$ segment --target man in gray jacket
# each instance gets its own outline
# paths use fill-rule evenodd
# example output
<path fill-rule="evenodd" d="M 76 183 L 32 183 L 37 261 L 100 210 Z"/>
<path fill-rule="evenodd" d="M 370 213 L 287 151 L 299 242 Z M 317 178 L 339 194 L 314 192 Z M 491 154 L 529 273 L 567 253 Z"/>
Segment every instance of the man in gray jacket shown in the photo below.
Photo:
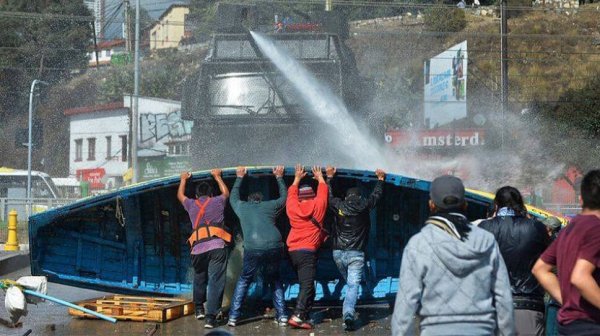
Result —
<path fill-rule="evenodd" d="M 461 180 L 452 176 L 440 176 L 431 183 L 429 207 L 434 216 L 429 217 L 421 231 L 410 239 L 403 253 L 399 281 L 399 286 L 392 321 L 392 335 L 417 335 L 417 322 L 419 322 L 420 336 L 438 335 L 514 335 L 515 331 L 511 290 L 506 268 L 493 235 L 470 224 L 463 214 L 466 207 L 464 186 Z"/>
<path fill-rule="evenodd" d="M 240 188 L 247 171 L 246 167 L 238 167 L 236 172 L 237 178 L 233 186 L 230 197 L 230 203 L 234 211 L 239 218 L 244 240 L 243 268 L 233 295 L 228 322 L 229 327 L 235 327 L 241 314 L 241 307 L 246 295 L 249 286 L 259 268 L 264 267 L 264 275 L 273 292 L 273 302 L 277 315 L 277 322 L 282 326 L 287 325 L 288 319 L 285 308 L 284 292 L 279 273 L 280 262 L 284 254 L 282 237 L 276 225 L 276 219 L 284 208 L 287 196 L 287 189 L 283 179 L 284 171 L 284 166 L 278 166 L 272 169 L 277 181 L 279 192 L 279 198 L 267 201 L 263 201 L 263 194 L 259 192 L 254 192 L 248 195 L 248 201 L 241 201 L 240 196 Z"/>

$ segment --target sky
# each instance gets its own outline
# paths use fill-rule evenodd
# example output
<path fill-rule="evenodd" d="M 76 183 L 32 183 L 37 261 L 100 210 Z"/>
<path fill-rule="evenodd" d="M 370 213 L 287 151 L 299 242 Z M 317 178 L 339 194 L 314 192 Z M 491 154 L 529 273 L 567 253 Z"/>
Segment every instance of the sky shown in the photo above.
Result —
<path fill-rule="evenodd" d="M 124 1 L 120 0 L 106 0 L 105 9 L 105 20 L 107 20 L 105 31 L 105 39 L 113 39 L 122 37 L 122 25 L 124 21 L 123 6 L 118 7 Z M 140 0 L 141 6 L 147 10 L 150 16 L 154 19 L 158 19 L 171 4 L 179 3 L 185 3 L 185 1 L 167 0 Z M 132 7 L 135 6 L 135 0 L 130 0 Z"/>

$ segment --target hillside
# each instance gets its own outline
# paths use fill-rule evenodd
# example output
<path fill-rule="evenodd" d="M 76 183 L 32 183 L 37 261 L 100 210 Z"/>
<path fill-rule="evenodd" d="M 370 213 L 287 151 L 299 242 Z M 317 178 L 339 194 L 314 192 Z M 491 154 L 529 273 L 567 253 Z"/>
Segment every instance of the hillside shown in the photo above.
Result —
<path fill-rule="evenodd" d="M 464 40 L 468 41 L 469 64 L 468 69 L 468 108 L 471 114 L 483 111 L 492 114 L 498 110 L 500 75 L 500 44 L 498 19 L 467 14 L 467 27 L 459 32 L 431 32 L 417 19 L 392 20 L 381 23 L 370 23 L 359 26 L 353 25 L 347 44 L 353 50 L 361 76 L 373 86 L 374 94 L 369 110 L 373 122 L 382 130 L 389 126 L 405 126 L 418 124 L 422 115 L 423 87 L 423 61 Z M 588 4 L 577 13 L 569 15 L 548 11 L 533 10 L 509 20 L 509 96 L 511 111 L 516 113 L 535 104 L 560 105 L 567 110 L 572 102 L 561 98 L 565 93 L 584 88 L 595 77 L 600 76 L 600 5 Z M 38 108 L 37 115 L 46 122 L 44 147 L 34 153 L 34 168 L 47 171 L 54 175 L 64 175 L 67 170 L 66 152 L 58 149 L 68 148 L 68 123 L 63 114 L 64 109 L 113 101 L 133 91 L 133 71 L 131 65 L 110 68 L 99 71 L 91 70 L 61 85 L 54 86 Z M 186 75 L 198 67 L 206 51 L 191 53 L 166 52 L 146 58 L 142 63 L 141 95 L 180 100 L 182 84 Z M 4 135 L 7 140 L 0 143 L 0 154 L 4 157 L 3 166 L 26 167 L 26 149 L 14 145 L 14 133 Z M 26 116 L 18 115 L 16 119 L 5 121 L 5 129 L 13 130 L 26 124 Z"/>
<path fill-rule="evenodd" d="M 468 42 L 469 66 L 468 100 L 470 108 L 492 107 L 498 102 L 500 82 L 500 19 L 467 14 L 467 27 L 461 32 L 429 32 L 423 24 L 403 24 L 399 21 L 360 27 L 354 31 L 348 43 L 355 52 L 358 66 L 363 76 L 373 78 L 381 90 L 379 98 L 384 101 L 394 98 L 381 108 L 395 107 L 395 111 L 386 110 L 390 117 L 402 126 L 407 118 L 403 116 L 393 115 L 397 112 L 410 114 L 409 121 L 415 115 L 422 101 L 423 77 L 422 73 L 423 61 L 464 40 Z M 578 13 L 569 15 L 548 11 L 536 10 L 508 20 L 509 98 L 513 111 L 519 111 L 534 102 L 557 102 L 558 98 L 571 89 L 580 89 L 600 73 L 600 9 L 597 4 L 583 6 Z"/>

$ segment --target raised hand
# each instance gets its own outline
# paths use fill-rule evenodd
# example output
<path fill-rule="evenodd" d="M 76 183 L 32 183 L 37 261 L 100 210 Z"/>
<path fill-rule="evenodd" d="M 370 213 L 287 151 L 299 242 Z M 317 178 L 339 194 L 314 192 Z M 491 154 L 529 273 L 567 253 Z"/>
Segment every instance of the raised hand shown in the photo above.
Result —
<path fill-rule="evenodd" d="M 180 180 L 188 180 L 192 175 L 189 171 L 185 171 L 180 174 Z"/>
<path fill-rule="evenodd" d="M 323 176 L 322 168 L 319 166 L 314 166 L 312 167 L 312 171 L 314 178 L 315 179 L 319 181 L 319 182 L 324 181 Z"/>
<path fill-rule="evenodd" d="M 222 170 L 220 169 L 212 169 L 211 172 L 211 174 L 215 179 L 221 176 L 222 172 Z"/>
<path fill-rule="evenodd" d="M 237 167 L 236 172 L 236 176 L 240 178 L 243 178 L 247 173 L 247 168 L 245 167 L 239 166 L 241 167 Z"/>
<path fill-rule="evenodd" d="M 293 184 L 294 185 L 298 186 L 301 180 L 301 179 L 305 177 L 307 173 L 305 171 L 303 166 L 299 164 L 298 163 L 295 167 L 295 176 Z"/>
<path fill-rule="evenodd" d="M 386 175 L 385 171 L 381 169 L 377 169 L 375 172 L 376 175 L 378 179 L 379 180 L 383 181 L 385 179 L 385 175 Z"/>
<path fill-rule="evenodd" d="M 335 174 L 336 172 L 336 168 L 330 165 L 327 165 L 326 170 L 326 174 L 328 178 L 332 178 Z"/>
<path fill-rule="evenodd" d="M 277 177 L 283 177 L 284 173 L 284 166 L 280 165 L 273 168 L 273 174 Z"/>

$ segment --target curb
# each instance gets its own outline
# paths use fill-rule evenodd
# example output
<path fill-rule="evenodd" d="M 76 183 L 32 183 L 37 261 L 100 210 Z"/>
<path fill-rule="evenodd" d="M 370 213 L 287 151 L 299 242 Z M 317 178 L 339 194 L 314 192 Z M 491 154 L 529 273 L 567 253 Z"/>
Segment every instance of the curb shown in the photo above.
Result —
<path fill-rule="evenodd" d="M 0 253 L 0 275 L 5 275 L 26 267 L 30 264 L 30 258 L 29 251 L 20 251 L 10 252 L 1 250 Z"/>

